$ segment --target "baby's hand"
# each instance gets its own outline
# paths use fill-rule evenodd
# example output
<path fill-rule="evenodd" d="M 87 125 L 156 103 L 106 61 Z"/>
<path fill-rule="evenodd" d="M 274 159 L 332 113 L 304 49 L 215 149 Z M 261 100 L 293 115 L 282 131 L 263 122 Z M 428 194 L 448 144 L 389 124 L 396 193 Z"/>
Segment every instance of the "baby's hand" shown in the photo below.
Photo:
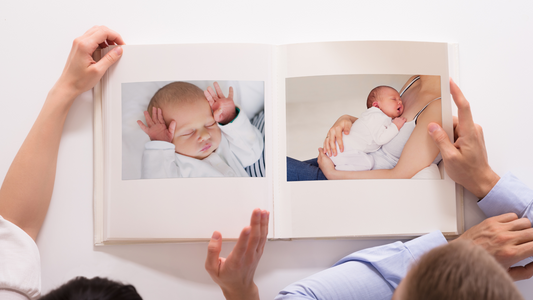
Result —
<path fill-rule="evenodd" d="M 151 141 L 161 141 L 172 142 L 176 125 L 176 123 L 173 119 L 167 128 L 164 120 L 162 114 L 162 109 L 154 107 L 152 111 L 152 118 L 146 110 L 144 113 L 147 125 L 146 127 L 143 122 L 139 119 L 137 122 L 142 130 L 148 135 Z"/>
<path fill-rule="evenodd" d="M 397 126 L 398 130 L 403 126 L 406 121 L 406 118 L 402 117 L 398 117 L 394 119 L 393 119 L 392 123 L 393 123 Z"/>
<path fill-rule="evenodd" d="M 209 86 L 204 93 L 213 111 L 215 121 L 223 125 L 224 125 L 232 121 L 236 116 L 236 112 L 235 105 L 233 101 L 233 89 L 231 86 L 229 89 L 229 94 L 227 98 L 223 94 L 218 83 L 214 81 L 214 85 L 216 92 Z"/>

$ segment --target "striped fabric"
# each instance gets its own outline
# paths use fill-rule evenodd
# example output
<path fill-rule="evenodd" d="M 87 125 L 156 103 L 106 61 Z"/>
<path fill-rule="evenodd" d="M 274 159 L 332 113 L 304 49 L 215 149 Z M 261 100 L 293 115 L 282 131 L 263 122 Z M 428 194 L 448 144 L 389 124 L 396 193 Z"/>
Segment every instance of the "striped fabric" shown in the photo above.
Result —
<path fill-rule="evenodd" d="M 265 177 L 265 161 L 264 152 L 265 147 L 264 145 L 260 159 L 252 165 L 245 168 L 246 172 L 248 173 L 250 177 Z M 252 125 L 256 127 L 261 133 L 263 137 L 263 143 L 265 135 L 264 128 L 264 111 L 260 111 L 257 115 L 253 117 L 251 121 Z"/>

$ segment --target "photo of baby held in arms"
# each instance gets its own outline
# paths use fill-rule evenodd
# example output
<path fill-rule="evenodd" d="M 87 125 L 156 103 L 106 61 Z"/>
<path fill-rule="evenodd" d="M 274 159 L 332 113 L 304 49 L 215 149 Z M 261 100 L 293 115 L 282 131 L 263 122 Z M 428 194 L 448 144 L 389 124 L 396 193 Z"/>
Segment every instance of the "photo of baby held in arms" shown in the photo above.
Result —
<path fill-rule="evenodd" d="M 122 96 L 123 156 L 122 179 L 194 178 L 205 177 L 265 177 L 264 158 L 264 82 L 230 81 L 175 81 L 173 82 L 143 82 L 122 84 Z"/>
<path fill-rule="evenodd" d="M 408 75 L 339 75 L 287 79 L 287 181 L 351 179 L 442 179 L 438 164 L 441 159 L 437 148 L 433 145 L 424 127 L 431 122 L 441 123 L 442 111 L 440 98 L 441 80 L 440 76 Z"/>

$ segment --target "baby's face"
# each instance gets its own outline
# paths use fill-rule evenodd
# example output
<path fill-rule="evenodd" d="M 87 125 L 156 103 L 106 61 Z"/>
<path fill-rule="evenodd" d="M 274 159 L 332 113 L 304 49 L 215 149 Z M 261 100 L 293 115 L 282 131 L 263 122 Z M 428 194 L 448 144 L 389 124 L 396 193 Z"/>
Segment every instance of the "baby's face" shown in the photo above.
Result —
<path fill-rule="evenodd" d="M 392 118 L 399 117 L 403 112 L 403 106 L 401 98 L 398 92 L 392 89 L 387 88 L 380 91 L 378 97 L 378 101 L 374 102 L 373 106 L 380 108 L 386 115 Z"/>
<path fill-rule="evenodd" d="M 221 136 L 221 131 L 216 121 L 214 120 L 212 112 L 208 102 L 206 98 L 188 103 L 182 103 L 174 105 L 170 104 L 164 105 L 162 109 L 165 121 L 168 126 L 173 119 L 177 124 L 172 142 L 175 146 L 175 151 L 180 154 L 198 159 L 204 159 L 216 150 L 220 144 Z"/>

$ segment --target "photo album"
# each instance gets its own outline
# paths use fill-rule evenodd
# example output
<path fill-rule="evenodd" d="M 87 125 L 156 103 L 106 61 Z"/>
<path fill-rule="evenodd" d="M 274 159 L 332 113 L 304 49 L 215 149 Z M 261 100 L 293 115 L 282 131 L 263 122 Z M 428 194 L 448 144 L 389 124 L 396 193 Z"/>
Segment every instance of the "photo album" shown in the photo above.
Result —
<path fill-rule="evenodd" d="M 452 104 L 449 88 L 449 78 L 458 75 L 457 44 L 430 42 L 372 41 L 348 41 L 279 45 L 231 44 L 123 45 L 123 56 L 106 73 L 94 89 L 94 245 L 141 243 L 208 241 L 215 230 L 220 231 L 226 240 L 237 239 L 243 227 L 247 225 L 254 207 L 271 211 L 268 239 L 413 237 L 439 230 L 449 237 L 463 233 L 463 209 L 462 188 L 454 183 L 445 172 L 438 149 L 427 132 L 429 122 L 441 123 L 448 135 L 453 137 Z M 109 47 L 95 52 L 96 61 L 113 48 Z"/>

